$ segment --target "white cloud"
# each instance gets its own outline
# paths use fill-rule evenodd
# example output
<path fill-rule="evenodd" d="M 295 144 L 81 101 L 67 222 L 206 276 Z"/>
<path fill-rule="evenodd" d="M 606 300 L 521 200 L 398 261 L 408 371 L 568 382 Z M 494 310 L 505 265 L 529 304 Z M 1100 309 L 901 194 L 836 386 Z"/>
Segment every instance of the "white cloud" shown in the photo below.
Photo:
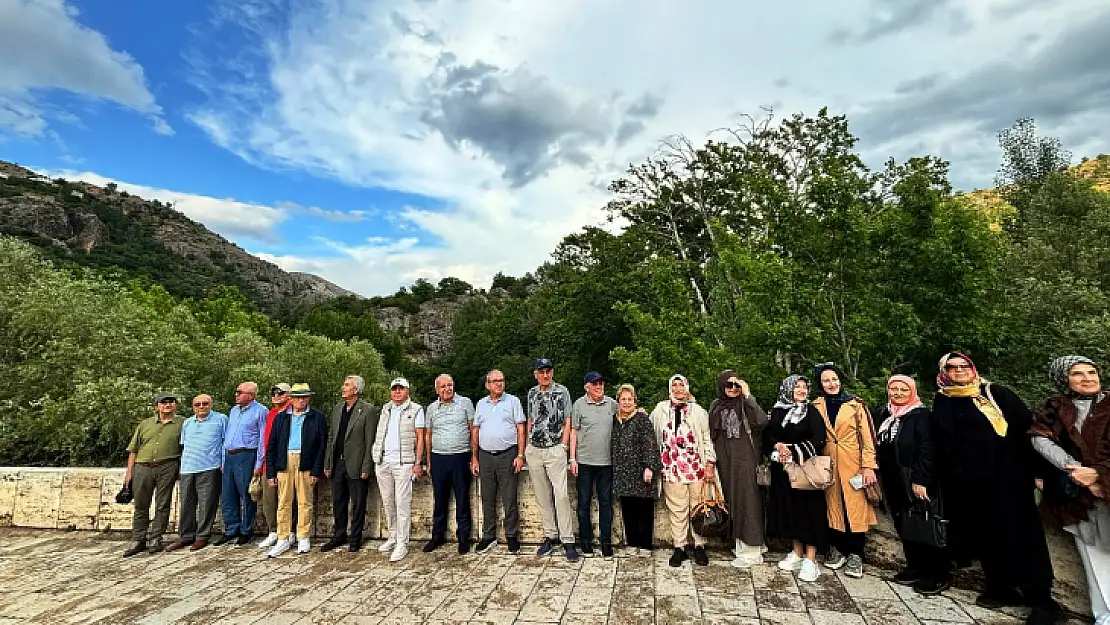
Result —
<path fill-rule="evenodd" d="M 659 0 L 568 0 L 561 2 L 506 2 L 502 0 L 337 0 L 326 3 L 225 0 L 188 53 L 194 83 L 207 97 L 189 118 L 218 144 L 263 167 L 301 169 L 356 185 L 383 187 L 434 198 L 445 210 L 406 209 L 393 217 L 411 230 L 402 243 L 374 241 L 340 249 L 343 259 L 287 257 L 272 259 L 290 269 L 312 271 L 365 294 L 383 293 L 418 277 L 456 276 L 483 285 L 498 270 L 519 274 L 537 267 L 565 234 L 601 219 L 604 183 L 654 150 L 662 137 L 681 132 L 700 142 L 706 133 L 766 104 L 784 113 L 813 113 L 822 106 L 849 113 L 871 162 L 926 150 L 953 158 L 956 183 L 987 185 L 997 157 L 991 133 L 1009 122 L 991 110 L 991 100 L 1007 103 L 1004 114 L 1048 116 L 1046 131 L 1073 131 L 1075 118 L 1095 129 L 1110 127 L 1104 44 L 1088 38 L 1088 54 L 1069 49 L 1076 31 L 1110 23 L 1110 14 L 1101 0 L 1046 4 L 1041 0 L 977 0 L 963 3 L 917 0 L 894 12 L 881 0 L 810 3 L 802 14 L 780 3 L 719 0 L 690 4 Z M 1013 89 L 1069 61 L 1076 74 L 1089 77 L 1084 98 L 1076 93 L 1083 80 L 1057 80 L 1047 94 Z M 983 68 L 998 68 L 1005 92 L 991 93 L 983 82 L 996 74 Z M 970 89 L 981 102 L 945 109 Z M 1093 130 L 1084 148 L 1106 144 L 1108 137 Z"/>
<path fill-rule="evenodd" d="M 38 171 L 49 178 L 62 178 L 74 181 L 81 181 L 102 187 L 114 182 L 119 190 L 150 200 L 159 200 L 170 205 L 189 218 L 204 225 L 213 231 L 241 244 L 249 244 L 250 240 L 266 243 L 276 242 L 278 238 L 276 230 L 279 225 L 290 217 L 288 209 L 237 201 L 229 198 L 223 199 L 133 184 L 106 177 L 93 172 L 68 170 L 56 171 Z"/>
<path fill-rule="evenodd" d="M 93 99 L 111 101 L 149 117 L 154 131 L 160 134 L 172 134 L 173 130 L 162 117 L 162 110 L 147 87 L 142 67 L 126 52 L 114 50 L 103 35 L 80 24 L 77 19 L 77 9 L 61 0 L 0 0 L 0 82 L 0 130 L 35 137 L 45 134 L 51 119 L 64 122 L 73 120 L 72 115 L 56 110 L 40 96 L 50 90 L 66 91 Z"/>

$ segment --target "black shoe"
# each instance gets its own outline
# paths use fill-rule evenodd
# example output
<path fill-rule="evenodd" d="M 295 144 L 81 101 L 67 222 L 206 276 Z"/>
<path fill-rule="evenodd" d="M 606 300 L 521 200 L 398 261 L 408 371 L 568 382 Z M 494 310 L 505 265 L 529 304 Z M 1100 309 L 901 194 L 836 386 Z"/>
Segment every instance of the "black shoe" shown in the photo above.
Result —
<path fill-rule="evenodd" d="M 362 540 L 357 540 L 349 543 L 348 548 L 348 552 L 358 552 L 361 550 L 363 542 Z"/>
<path fill-rule="evenodd" d="M 338 536 L 331 539 L 319 548 L 320 552 L 328 552 L 340 547 L 348 542 L 348 539 L 344 536 Z"/>
<path fill-rule="evenodd" d="M 509 554 L 515 555 L 519 553 L 520 549 L 520 544 L 519 540 L 515 537 L 511 537 L 507 539 L 507 549 Z"/>
<path fill-rule="evenodd" d="M 993 610 L 1008 606 L 1022 606 L 1025 602 L 1020 592 L 1015 589 L 1011 588 L 1003 590 L 988 590 L 977 597 L 974 603 L 980 607 Z"/>
<path fill-rule="evenodd" d="M 483 538 L 477 545 L 475 551 L 481 554 L 485 553 L 496 547 L 497 543 L 496 539 L 489 539 Z"/>
<path fill-rule="evenodd" d="M 471 545 L 469 539 L 461 539 L 458 543 L 458 552 L 461 556 L 469 553 Z"/>
<path fill-rule="evenodd" d="M 587 557 L 593 557 L 595 553 L 591 544 L 589 543 L 579 543 L 579 551 L 582 556 Z"/>
<path fill-rule="evenodd" d="M 147 547 L 148 552 L 152 554 L 164 551 L 164 546 L 161 540 L 150 542 Z"/>
<path fill-rule="evenodd" d="M 952 585 L 948 579 L 940 581 L 931 579 L 922 579 L 913 585 L 913 589 L 918 593 L 924 596 L 932 596 L 939 595 Z"/>
<path fill-rule="evenodd" d="M 132 556 L 137 555 L 145 551 L 146 549 L 145 543 L 141 541 L 136 542 L 128 549 L 123 553 L 123 557 L 127 558 Z"/>
<path fill-rule="evenodd" d="M 1034 606 L 1026 621 L 1026 625 L 1053 625 L 1062 617 L 1062 611 L 1058 603 L 1051 601 L 1047 603 L 1039 603 Z"/>
<path fill-rule="evenodd" d="M 679 567 L 687 558 L 686 551 L 682 548 L 675 548 L 669 560 L 669 565 L 672 567 Z"/>
<path fill-rule="evenodd" d="M 434 537 L 425 544 L 422 550 L 425 553 L 429 553 L 435 551 L 439 547 L 446 543 L 444 537 Z"/>
<path fill-rule="evenodd" d="M 234 546 L 235 548 L 239 548 L 244 547 L 250 544 L 253 537 L 253 534 L 243 534 L 238 537 Z"/>
<path fill-rule="evenodd" d="M 601 551 L 602 557 L 606 559 L 610 559 L 613 557 L 614 553 L 612 546 L 608 544 L 601 544 Z"/>
<path fill-rule="evenodd" d="M 707 566 L 709 562 L 707 554 L 704 546 L 697 546 L 694 550 L 694 561 L 697 565 L 702 566 Z"/>
<path fill-rule="evenodd" d="M 906 568 L 894 576 L 892 581 L 900 585 L 907 586 L 914 586 L 915 584 L 923 579 L 919 571 L 915 569 Z"/>
<path fill-rule="evenodd" d="M 225 545 L 233 540 L 237 539 L 238 534 L 229 535 L 223 534 L 211 544 L 217 547 Z"/>

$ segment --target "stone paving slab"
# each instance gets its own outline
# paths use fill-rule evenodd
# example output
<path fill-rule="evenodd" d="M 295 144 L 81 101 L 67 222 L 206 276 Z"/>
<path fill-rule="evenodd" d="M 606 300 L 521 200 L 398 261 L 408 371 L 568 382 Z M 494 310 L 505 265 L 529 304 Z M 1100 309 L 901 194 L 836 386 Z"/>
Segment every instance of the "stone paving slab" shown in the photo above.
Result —
<path fill-rule="evenodd" d="M 824 569 L 818 583 L 804 584 L 774 567 L 778 557 L 768 553 L 767 562 L 748 571 L 731 568 L 726 552 L 711 552 L 710 567 L 668 567 L 669 550 L 658 550 L 646 557 L 588 558 L 572 565 L 560 556 L 538 558 L 526 547 L 519 556 L 508 555 L 502 546 L 485 555 L 458 556 L 450 544 L 431 554 L 423 554 L 416 543 L 406 560 L 394 564 L 371 543 L 361 553 L 293 554 L 270 560 L 255 545 L 242 549 L 212 547 L 196 552 L 120 557 L 127 544 L 119 535 L 0 528 L 0 606 L 0 625 L 111 623 L 115 625 L 295 624 L 300 625 L 476 624 L 507 625 L 538 623 L 586 625 L 682 624 L 799 625 L 1016 625 L 1023 614 L 1005 614 L 974 607 L 974 593 L 959 591 L 928 599 L 887 581 L 877 569 L 858 581 Z"/>

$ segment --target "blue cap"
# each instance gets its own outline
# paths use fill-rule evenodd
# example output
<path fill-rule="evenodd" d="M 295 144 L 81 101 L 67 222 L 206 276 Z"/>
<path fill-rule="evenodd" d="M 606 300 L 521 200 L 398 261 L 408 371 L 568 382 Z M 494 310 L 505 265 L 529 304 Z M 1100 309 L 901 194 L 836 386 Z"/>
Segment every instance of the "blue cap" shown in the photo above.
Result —
<path fill-rule="evenodd" d="M 603 377 L 600 373 L 596 372 L 588 372 L 584 378 L 584 383 L 589 384 L 598 381 L 604 381 Z"/>
<path fill-rule="evenodd" d="M 535 361 L 535 370 L 550 369 L 554 368 L 551 360 L 547 358 L 540 358 Z"/>

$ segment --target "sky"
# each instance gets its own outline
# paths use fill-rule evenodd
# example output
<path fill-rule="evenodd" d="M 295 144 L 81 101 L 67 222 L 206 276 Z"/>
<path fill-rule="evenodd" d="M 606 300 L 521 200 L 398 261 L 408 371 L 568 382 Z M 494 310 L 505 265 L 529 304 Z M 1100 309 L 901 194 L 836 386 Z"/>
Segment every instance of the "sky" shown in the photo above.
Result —
<path fill-rule="evenodd" d="M 865 161 L 878 168 L 887 160 L 932 153 L 952 162 L 952 183 L 964 190 L 991 186 L 999 161 L 996 133 L 1021 117 L 1034 116 L 1041 133 L 1059 137 L 1076 158 L 1110 152 L 1110 2 L 1103 0 L 795 0 L 780 2 L 741 0 L 328 0 L 192 0 L 188 2 L 0 0 L 0 158 L 43 172 L 118 187 L 144 197 L 163 200 L 247 250 L 288 270 L 311 272 L 365 296 L 387 294 L 420 278 L 457 277 L 484 288 L 498 271 L 518 276 L 542 264 L 565 235 L 603 222 L 607 184 L 677 134 L 697 142 L 768 106 L 780 117 L 828 109 L 848 116 Z"/>

